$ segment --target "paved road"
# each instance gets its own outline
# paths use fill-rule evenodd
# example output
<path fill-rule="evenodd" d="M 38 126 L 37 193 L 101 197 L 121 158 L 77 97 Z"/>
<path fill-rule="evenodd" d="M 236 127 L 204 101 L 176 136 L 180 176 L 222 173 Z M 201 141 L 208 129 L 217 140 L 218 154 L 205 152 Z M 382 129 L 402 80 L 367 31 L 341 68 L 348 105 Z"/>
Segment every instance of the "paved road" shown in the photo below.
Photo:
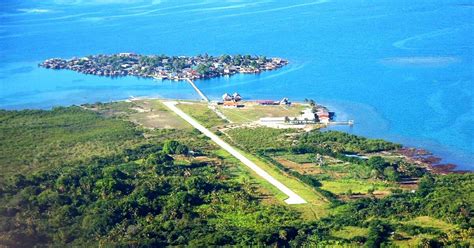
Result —
<path fill-rule="evenodd" d="M 164 102 L 164 104 L 178 115 L 216 143 L 231 154 L 238 159 L 244 164 L 254 171 L 260 176 L 266 180 L 289 197 L 284 201 L 288 204 L 300 204 L 307 203 L 306 201 L 294 192 L 279 181 L 277 180 L 257 165 L 244 156 L 239 152 L 216 135 L 200 124 L 188 115 L 181 110 L 176 107 L 177 102 L 172 101 L 170 102 Z"/>

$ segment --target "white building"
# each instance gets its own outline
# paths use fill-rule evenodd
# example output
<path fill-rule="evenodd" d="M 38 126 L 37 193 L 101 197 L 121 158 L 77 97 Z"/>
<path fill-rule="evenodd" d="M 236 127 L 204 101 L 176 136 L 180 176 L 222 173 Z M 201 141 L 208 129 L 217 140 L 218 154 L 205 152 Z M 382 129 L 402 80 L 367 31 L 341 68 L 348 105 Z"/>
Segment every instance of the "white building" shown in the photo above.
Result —
<path fill-rule="evenodd" d="M 303 109 L 303 114 L 301 115 L 299 119 L 305 120 L 306 119 L 312 121 L 316 120 L 315 119 L 315 115 L 312 110 L 313 109 L 309 108 L 304 110 Z"/>
<path fill-rule="evenodd" d="M 230 94 L 226 93 L 222 96 L 222 100 L 225 101 L 232 101 L 233 99 L 233 98 Z"/>
<path fill-rule="evenodd" d="M 237 101 L 235 102 L 240 101 L 242 100 L 242 98 L 238 93 L 234 93 L 232 97 L 233 97 L 234 101 Z"/>

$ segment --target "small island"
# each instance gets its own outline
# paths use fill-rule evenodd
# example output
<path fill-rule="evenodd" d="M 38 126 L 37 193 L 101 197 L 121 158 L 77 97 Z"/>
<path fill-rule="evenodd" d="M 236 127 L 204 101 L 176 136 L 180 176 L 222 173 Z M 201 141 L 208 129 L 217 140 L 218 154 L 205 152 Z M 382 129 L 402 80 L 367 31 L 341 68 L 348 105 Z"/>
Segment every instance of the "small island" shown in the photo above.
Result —
<path fill-rule="evenodd" d="M 280 58 L 267 58 L 266 56 L 238 55 L 232 55 L 211 56 L 206 54 L 188 57 L 188 56 L 146 55 L 142 55 L 131 53 L 121 53 L 110 55 L 93 55 L 80 58 L 74 58 L 67 60 L 59 58 L 49 59 L 39 64 L 39 66 L 50 69 L 66 69 L 76 71 L 81 73 L 112 77 L 129 76 L 127 75 L 149 78 L 175 80 L 191 80 L 195 79 L 212 78 L 223 76 L 229 76 L 238 73 L 258 73 L 283 67 L 288 64 L 287 60 Z"/>

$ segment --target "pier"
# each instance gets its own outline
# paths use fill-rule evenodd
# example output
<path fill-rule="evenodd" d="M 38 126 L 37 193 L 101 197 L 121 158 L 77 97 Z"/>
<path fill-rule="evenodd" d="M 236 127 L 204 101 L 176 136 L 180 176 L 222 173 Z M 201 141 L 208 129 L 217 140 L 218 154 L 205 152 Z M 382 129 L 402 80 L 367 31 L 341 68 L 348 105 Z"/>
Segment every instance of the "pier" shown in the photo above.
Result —
<path fill-rule="evenodd" d="M 353 120 L 350 120 L 346 121 L 337 121 L 327 123 L 330 125 L 347 125 L 352 126 L 354 125 L 354 121 Z"/>
<path fill-rule="evenodd" d="M 215 105 L 211 104 L 210 100 L 209 99 L 195 84 L 190 78 L 186 78 L 185 80 L 191 85 L 204 101 L 208 103 L 208 107 L 214 112 L 221 118 L 226 121 L 230 123 L 232 123 L 232 121 L 227 118 L 224 114 L 217 109 Z"/>
<path fill-rule="evenodd" d="M 187 78 L 185 80 L 190 84 L 201 97 L 202 99 L 203 100 L 207 102 L 211 102 L 210 101 L 204 93 L 202 93 L 202 92 L 195 84 L 191 79 Z"/>

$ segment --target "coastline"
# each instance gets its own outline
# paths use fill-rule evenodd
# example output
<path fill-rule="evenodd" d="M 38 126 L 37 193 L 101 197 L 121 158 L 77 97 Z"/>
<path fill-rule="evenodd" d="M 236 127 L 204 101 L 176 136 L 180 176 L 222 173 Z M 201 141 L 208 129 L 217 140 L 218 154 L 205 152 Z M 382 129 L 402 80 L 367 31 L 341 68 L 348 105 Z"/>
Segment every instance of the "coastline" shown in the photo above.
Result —
<path fill-rule="evenodd" d="M 46 69 L 63 70 L 70 70 L 85 74 L 89 74 L 98 76 L 115 77 L 135 76 L 145 78 L 153 78 L 159 80 L 170 80 L 179 81 L 184 80 L 207 79 L 238 74 L 258 74 L 264 71 L 269 71 L 278 69 L 287 65 L 288 61 L 286 59 L 275 57 L 268 58 L 262 55 L 258 56 L 236 54 L 232 55 L 224 54 L 217 56 L 208 55 L 208 54 L 193 56 L 145 55 L 130 53 L 120 53 L 116 54 L 107 54 L 89 55 L 81 58 L 75 57 L 70 59 L 52 58 L 45 60 L 37 65 Z"/>
<path fill-rule="evenodd" d="M 417 158 L 411 158 L 419 161 L 420 162 L 428 162 L 426 166 L 434 171 L 438 171 L 441 173 L 461 173 L 474 171 L 474 167 L 467 164 L 459 164 L 451 162 L 451 161 L 460 156 L 461 151 L 457 154 L 451 151 L 452 150 L 434 142 L 418 141 L 412 139 L 408 142 L 406 138 L 405 139 L 394 136 L 387 138 L 381 137 L 377 135 L 369 135 L 351 131 L 350 129 L 356 128 L 361 119 L 356 119 L 354 127 L 334 126 L 329 126 L 321 130 L 333 130 L 345 132 L 368 138 L 377 139 L 381 139 L 396 143 L 400 143 L 404 148 L 419 150 L 423 150 L 429 152 L 431 161 L 427 161 L 425 157 Z M 183 101 L 200 102 L 200 97 L 197 97 L 195 93 L 192 97 L 181 97 L 177 98 L 173 97 L 165 97 L 158 95 L 153 96 L 147 95 L 141 95 L 133 96 L 117 99 L 112 99 L 100 102 L 106 103 L 127 101 L 134 100 L 145 100 L 150 99 L 168 101 Z M 66 106 L 81 105 L 95 102 L 79 102 L 66 105 L 60 104 L 47 107 L 33 108 L 29 107 L 19 108 L 0 108 L 0 109 L 11 110 L 36 109 L 51 109 L 58 106 Z M 341 107 L 332 108 L 335 104 L 330 101 L 322 101 L 323 105 L 328 106 L 332 109 L 336 110 L 338 116 L 348 116 Z M 217 100 L 217 99 L 211 96 L 208 98 L 212 101 Z M 195 81 L 198 85 L 201 80 L 208 80 L 207 78 Z M 301 101 L 292 101 L 295 103 L 304 103 Z M 169 81 L 170 83 L 174 84 L 177 82 Z M 255 99 L 248 99 L 248 101 L 257 100 Z M 328 105 L 324 103 L 329 102 Z"/>
<path fill-rule="evenodd" d="M 474 154 L 468 151 L 443 144 L 429 137 L 425 137 L 421 138 L 417 136 L 411 136 L 392 132 L 391 121 L 384 117 L 375 107 L 362 103 L 350 101 L 346 101 L 327 99 L 323 99 L 322 103 L 334 110 L 337 114 L 336 118 L 341 116 L 345 119 L 352 118 L 356 119 L 356 123 L 353 127 L 335 126 L 328 127 L 328 130 L 342 131 L 369 138 L 378 139 L 382 139 L 402 144 L 405 146 L 430 151 L 436 157 L 441 158 L 441 164 L 457 164 L 456 170 L 461 170 L 474 171 Z"/>
<path fill-rule="evenodd" d="M 228 1 L 92 0 L 12 1 L 2 1 L 0 84 L 0 244 L 9 247 L 68 246 L 167 246 L 358 247 L 474 247 L 474 199 L 474 155 L 474 42 L 473 4 L 466 1 L 341 1 L 321 0 L 269 1 L 234 0 Z M 47 67 L 38 66 L 53 57 Z"/>
<path fill-rule="evenodd" d="M 400 143 L 391 139 L 389 139 L 374 137 L 347 132 L 362 137 L 372 139 L 380 139 L 402 145 L 402 148 L 393 152 L 394 155 L 403 157 L 412 162 L 418 164 L 435 174 L 465 173 L 469 173 L 474 171 L 473 169 L 464 168 L 454 163 L 444 162 L 448 159 L 433 151 L 420 145 L 408 145 L 405 143 Z M 180 99 L 172 98 L 152 97 L 142 96 L 140 97 L 130 97 L 125 99 L 110 101 L 111 102 L 124 102 L 147 100 L 174 101 L 193 102 L 198 103 L 203 101 L 196 99 Z M 334 130 L 334 127 L 341 127 L 337 125 L 324 127 L 319 130 L 326 131 Z M 301 101 L 294 101 L 295 104 L 304 105 L 305 103 Z M 243 102 L 253 102 L 253 100 L 247 100 Z M 211 101 L 216 99 L 210 99 Z"/>
<path fill-rule="evenodd" d="M 0 109 L 16 110 L 27 109 L 50 109 L 56 106 L 67 106 L 98 102 L 109 102 L 129 99 L 130 96 L 145 98 L 191 100 L 199 100 L 199 97 L 187 82 L 177 82 L 168 80 L 158 81 L 151 79 L 132 77 L 111 78 L 88 75 L 66 70 L 56 71 L 32 66 L 28 72 L 9 72 L 16 68 L 22 68 L 29 65 L 36 65 L 37 61 L 17 64 L 5 70 L 6 76 L 12 76 L 11 80 L 19 82 L 17 87 L 26 87 L 26 82 L 31 81 L 37 78 L 41 79 L 30 92 L 18 92 L 8 89 L 3 93 Z M 353 128 L 349 129 L 339 126 L 330 128 L 370 138 L 380 138 L 403 144 L 410 147 L 421 148 L 431 151 L 436 155 L 443 158 L 442 163 L 453 163 L 458 165 L 457 170 L 466 170 L 473 171 L 474 167 L 472 163 L 474 155 L 465 150 L 460 150 L 456 147 L 444 145 L 432 139 L 415 136 L 394 133 L 390 128 L 391 123 L 373 106 L 367 104 L 326 97 L 315 97 L 316 100 L 336 112 L 339 117 L 356 120 Z M 240 81 L 246 81 L 258 78 L 263 78 L 274 73 L 265 72 L 260 75 L 246 74 L 237 74 L 232 80 L 226 77 L 196 80 L 197 85 L 212 101 L 220 97 L 219 93 L 224 91 L 237 90 L 248 100 L 266 98 L 273 99 L 280 98 L 283 94 L 280 88 L 269 94 L 264 94 L 259 90 L 253 92 L 249 91 L 248 86 L 239 84 Z M 296 92 L 287 96 L 292 100 L 303 100 Z M 292 69 L 291 64 L 281 69 L 282 73 Z M 272 80 L 266 80 L 259 87 L 267 86 Z M 62 78 L 58 82 L 57 78 Z"/>

